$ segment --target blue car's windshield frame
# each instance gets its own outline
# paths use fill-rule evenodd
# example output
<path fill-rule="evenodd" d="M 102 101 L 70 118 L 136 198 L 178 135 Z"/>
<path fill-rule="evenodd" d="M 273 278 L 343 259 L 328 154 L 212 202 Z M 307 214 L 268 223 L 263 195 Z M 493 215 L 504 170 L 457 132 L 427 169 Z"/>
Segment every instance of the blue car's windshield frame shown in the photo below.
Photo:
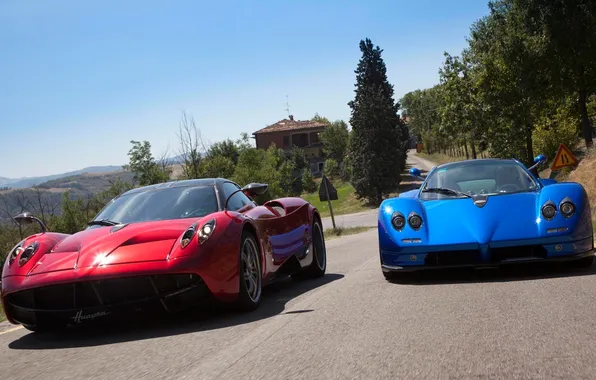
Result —
<path fill-rule="evenodd" d="M 479 195 L 492 196 L 535 191 L 541 187 L 540 183 L 522 166 L 517 161 L 499 160 L 476 160 L 449 164 L 436 169 L 429 175 L 419 193 L 419 199 L 454 199 Z"/>
<path fill-rule="evenodd" d="M 172 187 L 151 189 L 124 194 L 111 200 L 97 215 L 90 224 L 99 225 L 123 224 L 150 221 L 197 218 L 219 211 L 219 205 L 214 185 L 204 186 Z"/>

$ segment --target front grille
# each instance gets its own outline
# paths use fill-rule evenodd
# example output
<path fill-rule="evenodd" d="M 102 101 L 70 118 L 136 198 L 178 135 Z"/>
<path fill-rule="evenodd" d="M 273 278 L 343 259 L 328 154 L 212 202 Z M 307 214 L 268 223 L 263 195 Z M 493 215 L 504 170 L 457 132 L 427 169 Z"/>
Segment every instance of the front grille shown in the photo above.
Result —
<path fill-rule="evenodd" d="M 204 293 L 208 291 L 201 277 L 194 274 L 177 274 L 175 275 L 139 276 L 53 285 L 25 290 L 7 295 L 6 302 L 17 307 L 42 311 L 63 311 L 99 307 L 108 307 L 160 298 L 164 299 L 170 294 L 194 287 L 199 289 Z"/>
<path fill-rule="evenodd" d="M 428 254 L 425 259 L 425 266 L 449 266 L 466 265 L 475 264 L 480 262 L 480 254 L 479 250 L 455 250 L 453 251 L 448 251 L 432 252 Z"/>
<path fill-rule="evenodd" d="M 542 259 L 547 257 L 547 252 L 545 248 L 541 245 L 528 245 L 524 246 L 517 246 L 497 248 L 491 248 L 491 257 L 492 261 L 497 263 L 505 260 L 527 258 L 535 258 Z"/>

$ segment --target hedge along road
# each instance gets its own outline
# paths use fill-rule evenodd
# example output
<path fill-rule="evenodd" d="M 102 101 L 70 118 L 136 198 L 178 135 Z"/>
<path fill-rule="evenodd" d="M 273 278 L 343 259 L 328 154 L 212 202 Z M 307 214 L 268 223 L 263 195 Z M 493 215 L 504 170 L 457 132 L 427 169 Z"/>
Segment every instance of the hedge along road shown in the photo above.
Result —
<path fill-rule="evenodd" d="M 336 215 L 335 218 L 336 226 L 345 228 L 362 226 L 365 227 L 377 227 L 378 209 L 377 208 L 357 213 L 341 215 Z M 416 167 L 424 171 L 430 171 L 436 164 L 417 156 L 415 150 L 410 150 L 408 153 L 407 165 L 406 170 L 412 167 Z M 325 229 L 334 227 L 333 226 L 330 216 L 322 219 L 323 226 Z M 416 183 L 421 184 L 418 180 Z M 413 177 L 411 181 L 415 181 Z"/>

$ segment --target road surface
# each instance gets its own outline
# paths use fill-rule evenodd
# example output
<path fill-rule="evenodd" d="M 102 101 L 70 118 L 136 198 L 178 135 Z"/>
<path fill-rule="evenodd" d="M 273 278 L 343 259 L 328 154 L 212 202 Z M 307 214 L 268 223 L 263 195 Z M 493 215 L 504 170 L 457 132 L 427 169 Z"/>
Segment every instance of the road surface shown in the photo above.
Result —
<path fill-rule="evenodd" d="M 377 223 L 378 209 L 377 208 L 369 210 L 363 212 L 343 215 L 335 215 L 336 227 L 356 227 L 360 226 L 371 227 L 376 227 Z M 433 168 L 436 164 L 415 155 L 416 150 L 410 150 L 408 154 L 407 168 L 416 167 L 422 170 L 427 171 Z M 333 224 L 330 217 L 322 218 L 323 228 L 332 228 Z"/>
<path fill-rule="evenodd" d="M 376 230 L 328 241 L 328 273 L 322 280 L 299 283 L 288 281 L 266 290 L 260 310 L 243 316 L 218 312 L 181 319 L 128 323 L 110 328 L 76 330 L 62 334 L 35 335 L 20 329 L 0 334 L 0 373 L 3 379 L 17 380 L 86 379 L 132 380 L 141 379 L 220 379 L 224 380 L 247 379 L 366 379 L 567 379 L 594 378 L 596 346 L 595 269 L 584 271 L 536 269 L 521 269 L 505 272 L 445 273 L 423 276 L 402 284 L 393 284 L 385 281 L 379 268 Z"/>

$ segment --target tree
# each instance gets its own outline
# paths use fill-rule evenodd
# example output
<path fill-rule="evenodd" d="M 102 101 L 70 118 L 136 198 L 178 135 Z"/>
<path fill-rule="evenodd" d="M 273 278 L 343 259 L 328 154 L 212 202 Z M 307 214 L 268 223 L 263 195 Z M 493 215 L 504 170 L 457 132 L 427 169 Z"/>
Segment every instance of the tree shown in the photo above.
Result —
<path fill-rule="evenodd" d="M 400 107 L 393 99 L 393 86 L 387 81 L 386 67 L 381 55 L 382 51 L 378 46 L 374 47 L 371 39 L 360 40 L 360 48 L 362 55 L 356 70 L 355 99 L 348 103 L 352 111 L 350 122 L 352 129 L 349 151 L 351 157 L 352 173 L 352 183 L 355 188 L 357 197 L 366 199 L 378 205 L 382 202 L 383 196 L 396 190 L 401 180 L 401 173 L 405 167 L 407 136 L 404 125 L 397 113 Z"/>
<path fill-rule="evenodd" d="M 234 165 L 236 165 L 238 161 L 239 151 L 237 146 L 231 139 L 228 139 L 212 144 L 208 150 L 206 156 L 208 158 L 219 156 L 227 158 L 231 160 Z"/>
<path fill-rule="evenodd" d="M 135 174 L 134 179 L 142 186 L 164 182 L 169 180 L 170 173 L 158 164 L 151 153 L 151 145 L 149 141 L 141 142 L 133 140 L 131 142 L 133 146 L 128 152 L 129 160 L 129 164 L 123 166 L 124 170 L 132 171 Z"/>
<path fill-rule="evenodd" d="M 201 161 L 201 164 L 199 170 L 199 178 L 215 178 L 219 177 L 224 178 L 231 178 L 234 174 L 235 169 L 235 165 L 231 158 L 221 155 L 216 155 L 212 156 L 209 156 Z"/>
<path fill-rule="evenodd" d="M 497 156 L 512 156 L 511 147 L 515 146 L 516 153 L 528 164 L 534 160 L 532 136 L 536 121 L 545 103 L 546 95 L 552 93 L 544 74 L 544 66 L 549 60 L 541 51 L 539 38 L 526 33 L 519 10 L 511 0 L 497 0 L 489 2 L 490 14 L 474 24 L 471 29 L 470 48 L 466 56 L 477 69 L 479 94 L 490 108 L 486 111 L 492 113 L 492 121 L 499 118 L 504 121 L 495 126 L 495 131 L 491 132 L 491 136 L 499 136 L 509 142 L 499 145 L 506 150 L 492 152 Z"/>
<path fill-rule="evenodd" d="M 593 145 L 592 129 L 588 114 L 587 105 L 588 98 L 596 89 L 596 2 L 589 0 L 509 0 L 519 12 L 528 31 L 540 41 L 544 50 L 544 56 L 549 58 L 547 68 L 550 81 L 567 93 L 572 93 L 576 95 L 578 112 L 581 120 L 581 130 L 586 146 L 589 147 Z"/>
<path fill-rule="evenodd" d="M 339 163 L 343 162 L 347 150 L 349 133 L 347 124 L 342 120 L 336 120 L 327 127 L 321 134 L 320 138 L 323 145 L 323 152 L 326 157 L 334 159 Z"/>
<path fill-rule="evenodd" d="M 419 141 L 423 141 L 425 150 L 431 155 L 436 149 L 445 151 L 449 145 L 453 145 L 454 141 L 449 139 L 443 139 L 443 135 L 441 132 L 441 111 L 443 98 L 441 92 L 441 86 L 437 85 L 432 88 L 412 91 L 404 95 L 400 101 L 401 107 L 404 113 L 408 115 L 410 119 L 408 126 L 410 135 L 416 136 Z"/>
<path fill-rule="evenodd" d="M 183 179 L 191 179 L 200 178 L 200 169 L 202 157 L 201 151 L 206 151 L 200 132 L 196 126 L 194 119 L 191 115 L 190 119 L 183 110 L 178 136 L 180 145 L 178 153 L 183 161 L 182 163 Z"/>

